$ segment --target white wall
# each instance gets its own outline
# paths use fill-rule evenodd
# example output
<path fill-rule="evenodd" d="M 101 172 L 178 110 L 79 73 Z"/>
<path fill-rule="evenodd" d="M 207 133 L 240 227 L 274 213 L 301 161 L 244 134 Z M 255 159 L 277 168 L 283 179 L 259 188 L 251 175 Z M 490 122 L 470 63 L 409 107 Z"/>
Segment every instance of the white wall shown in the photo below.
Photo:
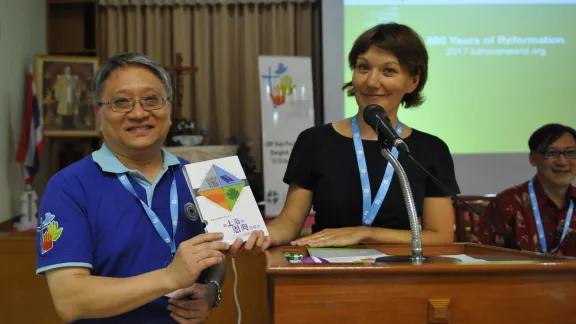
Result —
<path fill-rule="evenodd" d="M 344 82 L 344 59 L 346 54 L 344 52 L 344 11 L 343 0 L 338 1 L 334 0 L 321 0 L 322 30 L 322 45 L 323 81 L 324 123 L 331 123 L 342 119 L 344 115 L 344 104 L 343 93 L 341 89 Z"/>
<path fill-rule="evenodd" d="M 34 55 L 46 53 L 46 9 L 45 0 L 0 0 L 0 222 L 15 216 L 19 208 L 18 204 L 21 191 L 23 187 L 23 178 L 20 167 L 15 161 L 15 152 L 18 142 L 25 103 L 26 83 L 26 74 L 30 66 L 34 61 Z M 47 166 L 45 153 L 42 163 L 43 172 L 39 175 L 35 184 L 42 185 L 46 183 Z M 38 194 L 43 190 L 37 190 Z"/>

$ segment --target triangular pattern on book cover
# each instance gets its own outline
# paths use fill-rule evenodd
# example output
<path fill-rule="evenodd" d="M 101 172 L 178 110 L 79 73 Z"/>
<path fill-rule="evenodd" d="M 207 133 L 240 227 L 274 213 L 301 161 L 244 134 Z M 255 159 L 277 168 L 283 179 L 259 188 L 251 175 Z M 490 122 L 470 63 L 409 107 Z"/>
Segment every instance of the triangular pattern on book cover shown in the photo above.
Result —
<path fill-rule="evenodd" d="M 244 184 L 244 181 L 231 174 L 225 170 L 224 170 L 216 165 L 213 165 L 213 168 L 216 172 L 221 185 L 223 187 L 241 184 Z"/>
<path fill-rule="evenodd" d="M 202 196 L 208 199 L 214 203 L 228 210 L 230 210 L 223 188 L 215 188 L 217 189 L 208 190 L 201 192 L 199 192 Z"/>
<path fill-rule="evenodd" d="M 225 209 L 231 211 L 236 203 L 245 184 L 244 180 L 240 179 L 229 172 L 221 168 L 213 164 L 198 190 L 199 194 Z"/>
<path fill-rule="evenodd" d="M 212 166 L 207 174 L 200 187 L 197 191 L 201 192 L 214 189 L 219 188 L 221 187 L 220 183 L 218 180 L 218 175 L 215 170 Z"/>

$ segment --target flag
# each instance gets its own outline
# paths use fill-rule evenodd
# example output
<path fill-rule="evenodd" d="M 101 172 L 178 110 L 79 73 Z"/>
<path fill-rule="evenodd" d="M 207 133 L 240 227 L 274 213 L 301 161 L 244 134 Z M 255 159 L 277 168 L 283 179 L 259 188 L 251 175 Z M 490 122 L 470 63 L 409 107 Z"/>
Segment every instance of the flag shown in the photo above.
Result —
<path fill-rule="evenodd" d="M 22 127 L 16 157 L 16 161 L 24 166 L 25 179 L 26 185 L 31 185 L 37 172 L 39 171 L 40 167 L 39 159 L 42 154 L 44 149 L 40 109 L 37 97 L 33 74 L 29 72 L 27 86 L 28 84 L 26 99 L 26 103 Z"/>

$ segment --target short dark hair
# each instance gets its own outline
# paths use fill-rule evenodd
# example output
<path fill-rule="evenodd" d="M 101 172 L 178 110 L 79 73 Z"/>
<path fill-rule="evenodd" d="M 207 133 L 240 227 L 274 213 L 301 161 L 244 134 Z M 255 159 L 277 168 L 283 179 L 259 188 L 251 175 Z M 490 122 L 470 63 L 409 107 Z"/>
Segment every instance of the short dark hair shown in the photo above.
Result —
<path fill-rule="evenodd" d="M 386 23 L 377 25 L 363 32 L 356 40 L 348 56 L 349 67 L 354 70 L 358 56 L 366 52 L 372 45 L 390 52 L 396 56 L 399 62 L 408 72 L 410 76 L 414 76 L 419 75 L 419 83 L 413 93 L 405 94 L 400 103 L 406 108 L 415 107 L 420 105 L 425 101 L 422 92 L 427 80 L 428 58 L 428 54 L 422 38 L 412 29 L 405 25 L 397 23 Z M 354 89 L 351 81 L 343 85 L 342 90 L 346 90 L 347 96 L 354 96 Z"/>
<path fill-rule="evenodd" d="M 546 151 L 550 145 L 560 138 L 566 133 L 571 134 L 576 140 L 576 130 L 568 126 L 563 125 L 559 124 L 546 124 L 538 129 L 533 133 L 529 139 L 528 144 L 530 151 L 534 153 L 542 153 Z"/>
<path fill-rule="evenodd" d="M 91 85 L 91 90 L 93 94 L 93 105 L 98 107 L 102 96 L 106 83 L 112 72 L 123 67 L 130 66 L 136 66 L 146 68 L 157 76 L 164 86 L 169 100 L 172 98 L 172 86 L 170 76 L 161 64 L 148 56 L 137 52 L 128 52 L 124 53 L 118 53 L 103 62 L 98 70 L 93 77 Z"/>

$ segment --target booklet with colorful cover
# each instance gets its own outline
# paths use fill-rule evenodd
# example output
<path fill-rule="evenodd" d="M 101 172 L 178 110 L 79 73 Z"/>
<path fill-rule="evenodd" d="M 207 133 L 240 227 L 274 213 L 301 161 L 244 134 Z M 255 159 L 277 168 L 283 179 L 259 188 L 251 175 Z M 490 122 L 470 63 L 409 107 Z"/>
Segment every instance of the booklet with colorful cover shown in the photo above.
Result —
<path fill-rule="evenodd" d="M 261 230 L 268 236 L 268 232 L 263 218 L 237 155 L 222 158 L 188 164 L 183 167 L 183 171 L 199 214 L 204 224 L 206 233 L 222 232 L 224 236 L 222 241 L 232 244 L 237 237 L 246 242 L 253 230 Z"/>

